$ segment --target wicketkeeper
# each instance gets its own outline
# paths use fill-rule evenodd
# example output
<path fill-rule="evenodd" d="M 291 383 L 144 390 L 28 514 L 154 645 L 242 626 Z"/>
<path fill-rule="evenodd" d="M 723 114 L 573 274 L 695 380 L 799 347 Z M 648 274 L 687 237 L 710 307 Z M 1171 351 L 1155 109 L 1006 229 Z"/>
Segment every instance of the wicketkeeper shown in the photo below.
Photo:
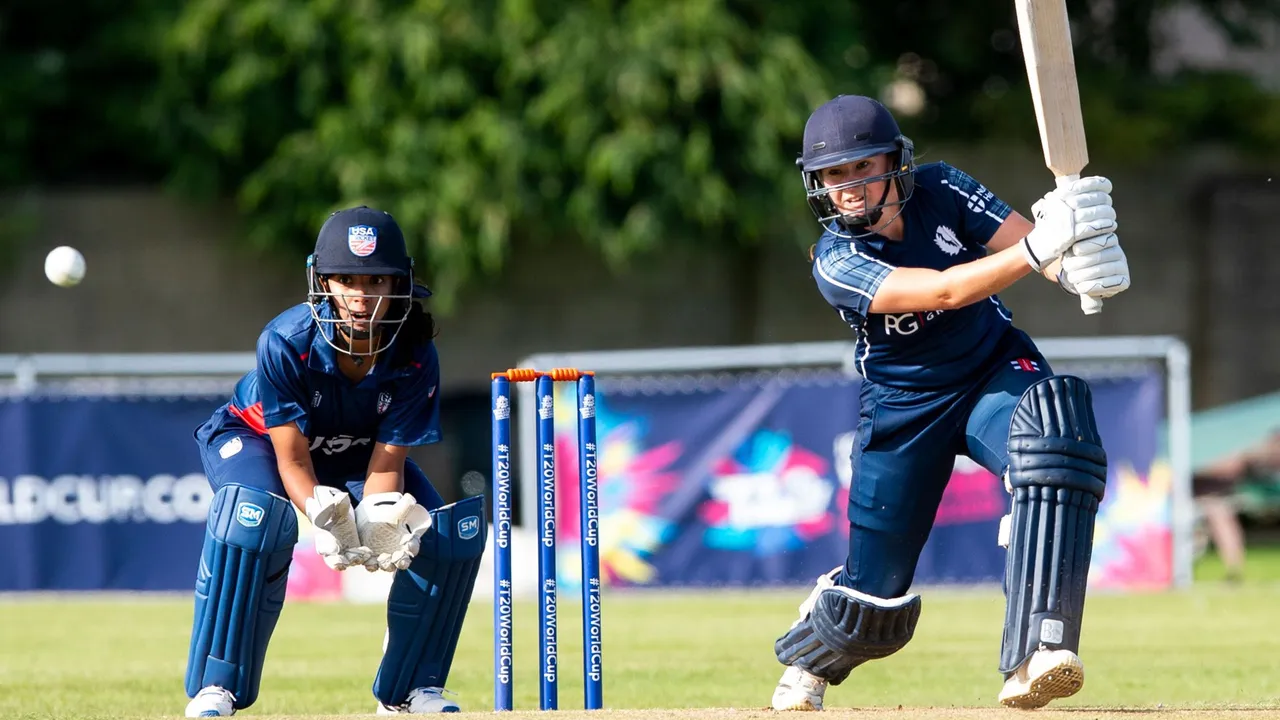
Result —
<path fill-rule="evenodd" d="M 431 293 L 413 280 L 413 266 L 401 229 L 389 214 L 363 206 L 334 213 L 323 225 L 307 263 L 308 299 L 271 320 L 258 338 L 257 366 L 237 383 L 232 398 L 195 432 L 207 475 L 215 490 L 196 583 L 194 620 L 186 677 L 187 717 L 225 717 L 256 702 L 267 647 L 284 602 L 288 572 L 298 534 L 296 507 L 315 525 L 315 548 L 331 569 L 363 568 L 395 573 L 389 594 L 383 656 L 372 685 L 378 714 L 456 712 L 459 707 L 444 690 L 484 548 L 486 524 L 479 496 L 447 506 L 418 466 L 406 457 L 411 447 L 439 441 L 440 378 L 433 319 L 418 302 Z"/>

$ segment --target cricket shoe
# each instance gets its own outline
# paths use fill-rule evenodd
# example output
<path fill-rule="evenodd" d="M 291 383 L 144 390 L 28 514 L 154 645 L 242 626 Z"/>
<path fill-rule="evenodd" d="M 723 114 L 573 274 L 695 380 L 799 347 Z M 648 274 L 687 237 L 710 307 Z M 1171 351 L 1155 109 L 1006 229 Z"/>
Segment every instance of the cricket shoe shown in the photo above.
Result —
<path fill-rule="evenodd" d="M 774 710 L 817 711 L 823 710 L 823 700 L 828 682 L 796 666 L 788 666 L 784 672 L 775 689 L 772 700 Z M 799 617 L 792 624 L 792 629 L 809 616 L 823 590 L 833 587 L 843 567 L 839 566 L 834 569 L 818 577 L 815 586 L 809 595 L 799 606 Z"/>
<path fill-rule="evenodd" d="M 772 699 L 772 708 L 778 711 L 822 711 L 825 692 L 828 686 L 828 682 L 798 667 L 788 665 L 775 689 Z"/>
<path fill-rule="evenodd" d="M 186 707 L 185 714 L 186 718 L 215 717 L 231 717 L 235 712 L 234 704 L 235 700 L 233 694 L 219 686 L 208 686 L 199 691 Z"/>
<path fill-rule="evenodd" d="M 1043 707 L 1053 700 L 1072 696 L 1082 689 L 1084 681 L 1084 667 L 1079 657 L 1073 652 L 1063 649 L 1053 650 L 1037 650 L 1007 679 L 998 697 L 1002 704 L 1009 707 L 1024 709 L 1033 709 Z"/>
<path fill-rule="evenodd" d="M 437 687 L 425 687 L 416 689 L 410 692 L 405 702 L 399 706 L 391 707 L 379 703 L 376 711 L 376 715 L 409 714 L 448 713 L 460 712 L 460 706 L 444 696 L 447 690 Z"/>

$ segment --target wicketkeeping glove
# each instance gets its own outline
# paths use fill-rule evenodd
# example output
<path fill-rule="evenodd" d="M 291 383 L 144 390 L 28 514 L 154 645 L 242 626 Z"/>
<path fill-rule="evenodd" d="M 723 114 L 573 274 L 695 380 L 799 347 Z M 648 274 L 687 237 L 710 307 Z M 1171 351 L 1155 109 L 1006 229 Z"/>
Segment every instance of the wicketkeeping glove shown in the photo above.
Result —
<path fill-rule="evenodd" d="M 431 527 L 432 519 L 427 509 L 418 504 L 412 495 L 405 493 L 390 492 L 366 495 L 356 509 L 356 525 L 361 543 L 371 551 L 371 556 L 365 563 L 365 569 L 389 571 L 408 568 L 420 549 L 420 538 Z"/>
<path fill-rule="evenodd" d="M 305 511 L 314 528 L 313 538 L 316 551 L 330 568 L 341 571 L 353 566 L 366 564 L 370 556 L 370 550 L 362 545 L 358 535 L 355 516 L 350 496 L 345 492 L 332 487 L 317 484 L 311 497 L 306 499 Z"/>

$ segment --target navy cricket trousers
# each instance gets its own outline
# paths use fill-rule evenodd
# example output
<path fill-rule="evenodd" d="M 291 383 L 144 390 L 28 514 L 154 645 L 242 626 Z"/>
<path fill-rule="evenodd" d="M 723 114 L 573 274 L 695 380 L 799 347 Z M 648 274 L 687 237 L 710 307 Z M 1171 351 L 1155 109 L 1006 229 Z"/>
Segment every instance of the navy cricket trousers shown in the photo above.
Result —
<path fill-rule="evenodd" d="M 929 535 L 957 455 L 966 455 L 999 477 L 1008 463 L 1008 434 L 1012 414 L 1023 392 L 1034 383 L 1053 374 L 1046 360 L 1034 349 L 1016 342 L 970 387 L 933 391 L 906 391 L 863 382 L 861 393 L 861 416 L 852 458 L 853 475 L 847 512 L 850 524 L 849 554 L 838 584 L 881 598 L 896 598 L 909 592 L 919 557 Z"/>

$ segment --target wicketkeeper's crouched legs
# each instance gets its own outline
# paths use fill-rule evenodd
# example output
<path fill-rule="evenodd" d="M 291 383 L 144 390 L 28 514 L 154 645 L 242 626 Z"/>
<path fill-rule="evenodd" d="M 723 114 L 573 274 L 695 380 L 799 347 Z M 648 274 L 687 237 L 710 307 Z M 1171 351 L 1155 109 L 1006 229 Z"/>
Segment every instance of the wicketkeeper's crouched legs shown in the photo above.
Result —
<path fill-rule="evenodd" d="M 433 518 L 432 528 L 421 538 L 421 549 L 408 569 L 396 572 L 389 594 L 387 612 L 387 642 L 372 690 L 385 711 L 446 702 L 438 696 L 446 683 L 480 565 L 486 538 L 483 497 L 476 496 L 431 511 Z"/>
<path fill-rule="evenodd" d="M 1010 425 L 1008 484 L 1013 496 L 1012 512 L 1002 529 L 1002 544 L 1008 548 L 1005 580 L 1007 605 L 1000 669 L 1007 679 L 999 699 L 1006 705 L 1025 708 L 1041 707 L 1054 699 L 1073 695 L 1083 686 L 1083 669 L 1078 653 L 1096 514 L 1104 493 L 1107 475 L 1106 458 L 1096 427 L 1089 388 L 1082 379 L 1070 376 L 1054 376 L 1036 383 L 1023 394 Z"/>
<path fill-rule="evenodd" d="M 256 702 L 267 645 L 283 607 L 289 567 L 298 535 L 296 514 L 288 500 L 258 489 L 229 483 L 218 488 L 212 502 L 197 576 L 194 618 L 185 683 L 186 694 L 194 699 L 204 688 L 220 688 L 234 698 L 214 701 L 232 704 L 235 709 L 244 709 Z"/>

